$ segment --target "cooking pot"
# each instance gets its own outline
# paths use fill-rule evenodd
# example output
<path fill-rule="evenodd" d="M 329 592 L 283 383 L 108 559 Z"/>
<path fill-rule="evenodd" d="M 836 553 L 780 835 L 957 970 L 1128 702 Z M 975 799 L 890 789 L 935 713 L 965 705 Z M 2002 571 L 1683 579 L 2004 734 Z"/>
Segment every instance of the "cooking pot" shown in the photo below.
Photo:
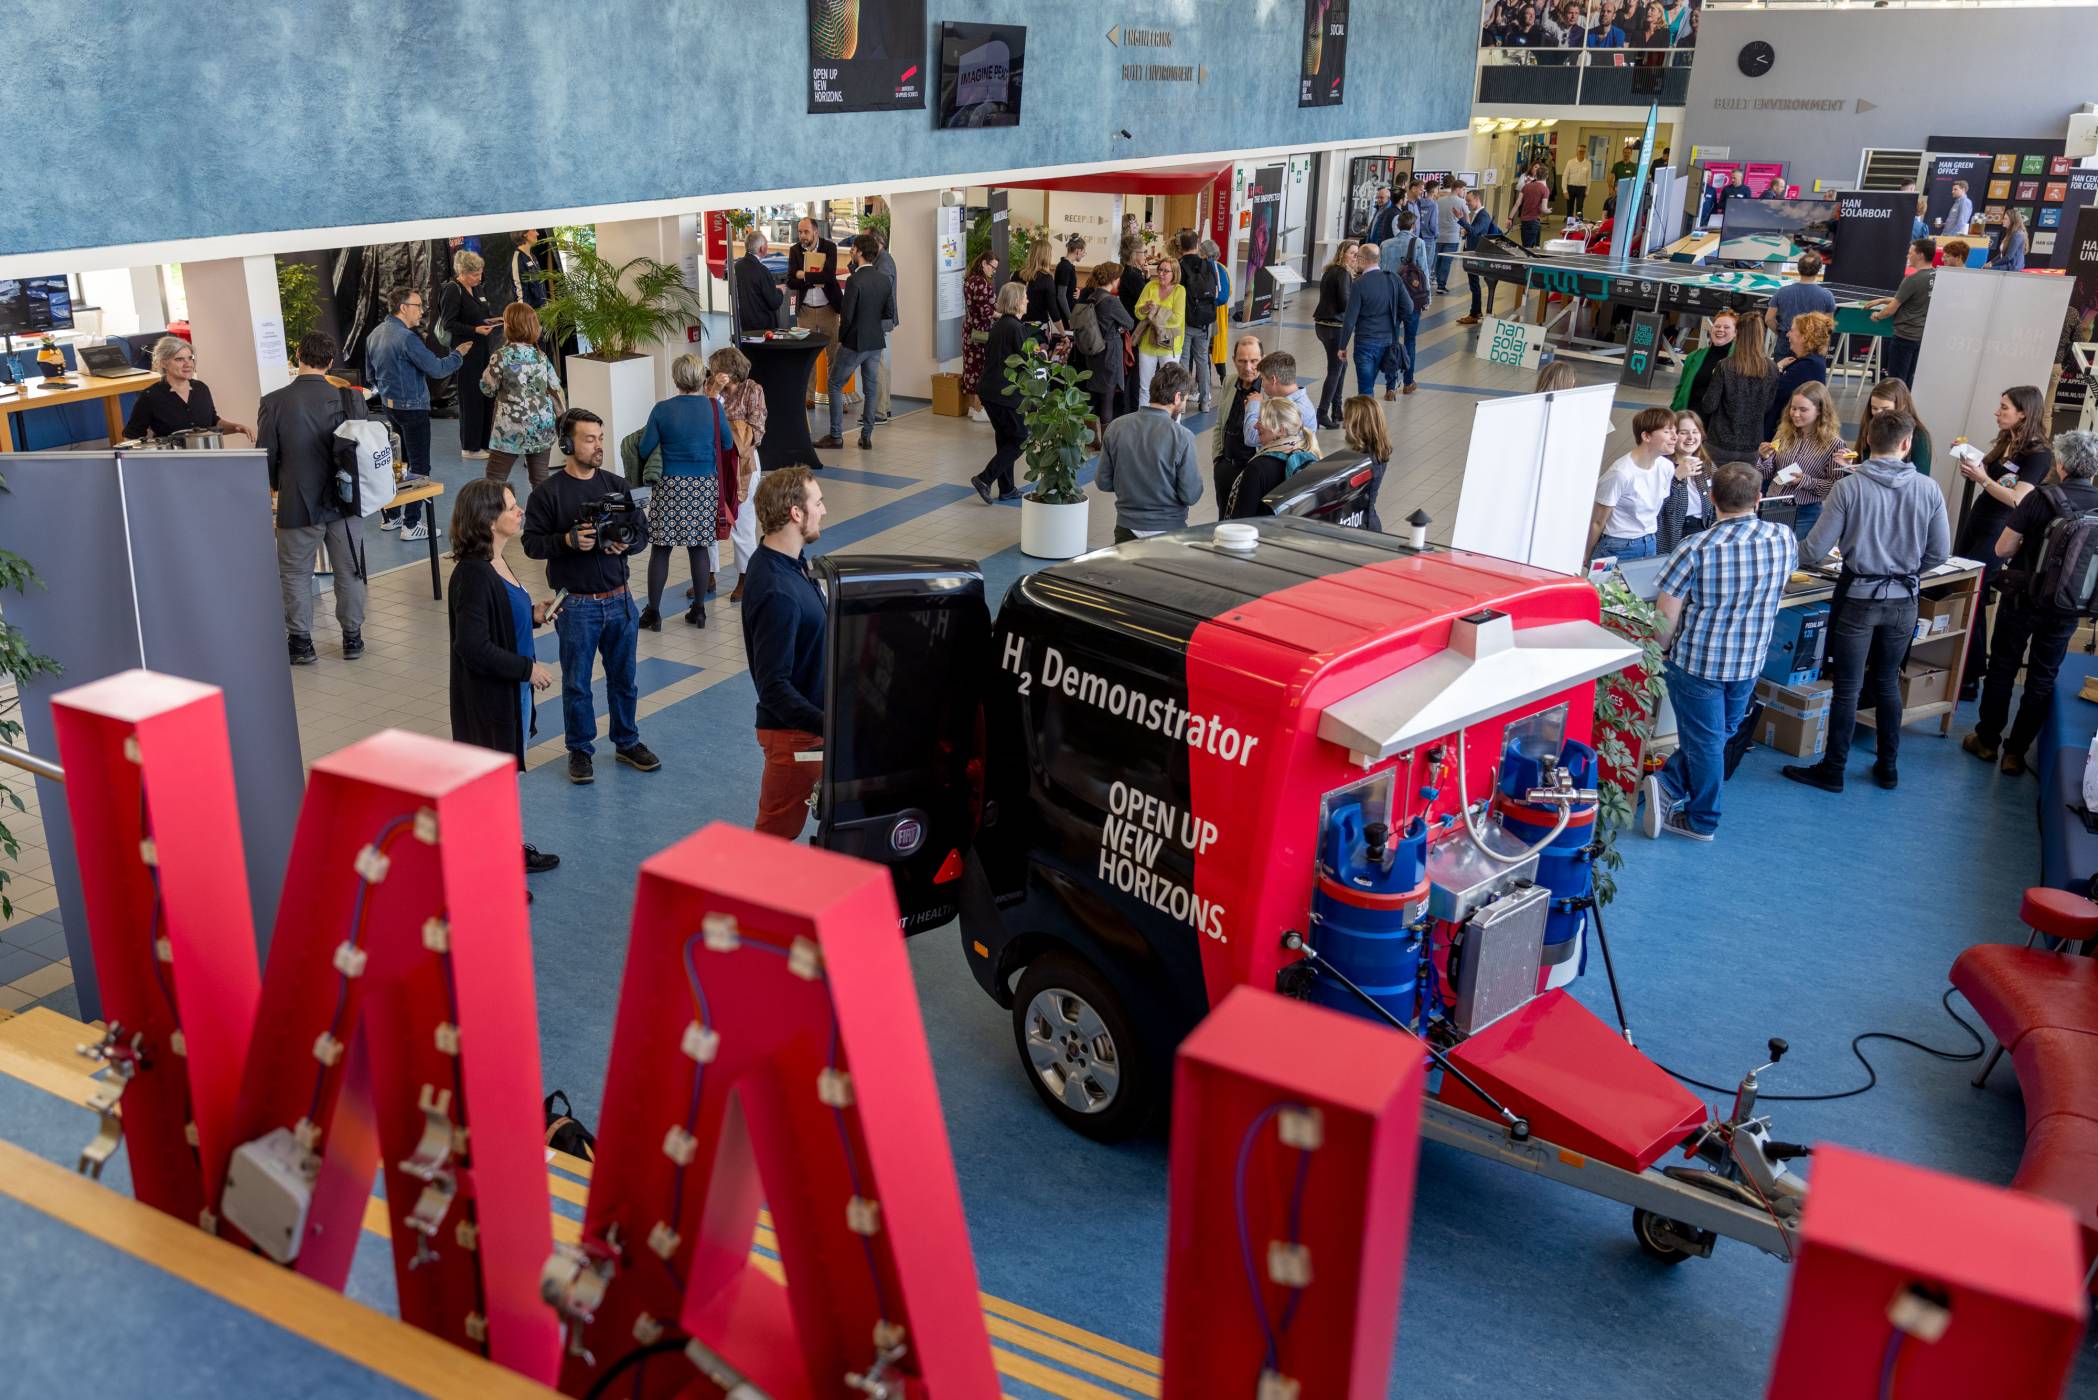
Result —
<path fill-rule="evenodd" d="M 173 436 L 180 446 L 189 449 L 217 450 L 225 448 L 225 435 L 215 429 L 193 428 L 180 431 Z"/>

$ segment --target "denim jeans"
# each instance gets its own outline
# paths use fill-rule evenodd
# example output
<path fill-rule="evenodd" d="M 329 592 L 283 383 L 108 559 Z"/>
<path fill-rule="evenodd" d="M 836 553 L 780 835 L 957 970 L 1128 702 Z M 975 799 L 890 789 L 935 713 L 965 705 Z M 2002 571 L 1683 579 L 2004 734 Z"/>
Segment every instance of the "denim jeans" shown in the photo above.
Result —
<path fill-rule="evenodd" d="M 1635 538 L 1616 537 L 1605 533 L 1599 537 L 1592 557 L 1613 556 L 1622 560 L 1654 557 L 1658 552 L 1656 535 L 1651 533 Z"/>
<path fill-rule="evenodd" d="M 1396 388 L 1399 381 L 1399 373 L 1392 358 L 1393 346 L 1390 342 L 1364 341 L 1358 337 L 1353 346 L 1357 391 L 1359 395 L 1374 396 L 1376 379 L 1381 373 L 1390 387 Z"/>
<path fill-rule="evenodd" d="M 1678 745 L 1659 774 L 1660 788 L 1672 807 L 1682 808 L 1693 831 L 1711 835 L 1718 827 L 1726 742 L 1742 722 L 1755 685 L 1755 676 L 1733 681 L 1715 681 L 1686 672 L 1671 662 L 1665 666 L 1665 679 L 1678 730 Z"/>
<path fill-rule="evenodd" d="M 1822 513 L 1824 503 L 1811 501 L 1795 501 L 1796 517 L 1794 527 L 1797 538 L 1804 540 L 1807 536 Z"/>
<path fill-rule="evenodd" d="M 1401 366 L 1404 384 L 1411 385 L 1414 381 L 1417 337 L 1421 314 L 1414 307 L 1410 295 L 1402 295 L 1399 310 L 1402 333 L 1402 359 Z"/>
<path fill-rule="evenodd" d="M 1999 743 L 2007 754 L 2024 755 L 2044 727 L 2061 662 L 2081 619 L 2075 614 L 2031 605 L 2020 593 L 2007 591 L 1996 613 L 1975 733 L 1991 746 Z M 2010 712 L 2012 690 L 2022 661 L 2026 670 L 2023 692 L 2015 719 L 2006 734 L 2004 726 Z"/>
<path fill-rule="evenodd" d="M 1189 325 L 1184 335 L 1181 362 L 1191 373 L 1194 382 L 1188 393 L 1188 411 L 1207 411 L 1212 406 L 1216 385 L 1210 359 L 1214 337 L 1214 321 L 1207 325 Z"/>
<path fill-rule="evenodd" d="M 1447 293 L 1453 257 L 1462 247 L 1461 241 L 1436 243 L 1437 254 L 1435 264 L 1435 276 L 1436 290 Z"/>
<path fill-rule="evenodd" d="M 882 349 L 860 350 L 835 347 L 830 351 L 829 390 L 830 437 L 841 437 L 846 383 L 856 372 L 861 376 L 860 441 L 871 441 L 875 416 Z"/>
<path fill-rule="evenodd" d="M 1542 220 L 1522 220 L 1519 224 L 1520 245 L 1526 249 L 1535 249 L 1541 245 Z"/>
<path fill-rule="evenodd" d="M 1921 341 L 1906 339 L 1897 335 L 1889 335 L 1883 349 L 1883 368 L 1886 375 L 1908 384 L 1912 383 L 1919 357 Z"/>
<path fill-rule="evenodd" d="M 1873 683 L 1876 726 L 1877 767 L 1894 769 L 1901 739 L 1900 667 L 1911 641 L 1917 610 L 1917 598 L 1907 595 L 1888 598 L 1846 597 L 1831 614 L 1827 652 L 1833 687 L 1827 748 L 1820 766 L 1840 774 L 1847 760 L 1868 664 Z"/>
<path fill-rule="evenodd" d="M 406 461 L 406 476 L 426 479 L 431 475 L 430 454 L 431 433 L 429 409 L 388 408 L 387 412 L 392 418 L 401 438 L 403 455 Z M 398 511 L 381 511 L 385 520 L 401 519 L 408 528 L 415 528 L 422 523 L 430 503 L 416 502 Z M 404 479 L 403 486 L 411 484 Z"/>
<path fill-rule="evenodd" d="M 570 596 L 555 617 L 560 649 L 564 727 L 568 750 L 593 754 L 596 724 L 591 682 L 595 658 L 603 657 L 610 722 L 610 737 L 615 749 L 624 750 L 640 742 L 636 719 L 638 692 L 636 680 L 637 613 L 630 592 L 599 599 Z"/>

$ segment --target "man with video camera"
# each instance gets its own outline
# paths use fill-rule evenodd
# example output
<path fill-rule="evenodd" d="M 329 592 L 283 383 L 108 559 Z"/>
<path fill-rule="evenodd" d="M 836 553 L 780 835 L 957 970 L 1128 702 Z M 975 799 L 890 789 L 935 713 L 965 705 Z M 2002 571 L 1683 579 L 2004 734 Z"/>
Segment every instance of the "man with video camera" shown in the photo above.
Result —
<path fill-rule="evenodd" d="M 570 409 L 557 424 L 564 465 L 533 489 L 526 510 L 522 541 L 527 556 L 546 561 L 548 581 L 558 592 L 554 619 L 560 643 L 565 733 L 571 783 L 594 782 L 593 756 L 596 721 L 590 683 L 595 657 L 601 656 L 605 666 L 611 738 L 618 761 L 645 773 L 660 769 L 661 761 L 640 741 L 636 721 L 637 612 L 628 587 L 628 552 L 645 538 L 646 522 L 623 477 L 601 469 L 605 455 L 605 431 L 601 417 L 587 410 Z"/>

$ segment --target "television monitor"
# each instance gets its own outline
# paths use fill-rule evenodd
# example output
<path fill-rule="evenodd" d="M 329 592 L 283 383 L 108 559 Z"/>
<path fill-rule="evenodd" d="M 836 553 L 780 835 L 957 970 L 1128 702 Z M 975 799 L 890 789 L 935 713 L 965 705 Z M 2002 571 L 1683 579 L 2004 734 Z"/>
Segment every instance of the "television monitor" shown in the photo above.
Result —
<path fill-rule="evenodd" d="M 63 275 L 0 280 L 0 335 L 26 336 L 71 329 L 74 323 L 69 280 Z"/>
<path fill-rule="evenodd" d="M 1827 259 L 1832 257 L 1837 203 L 1835 199 L 1768 199 L 1744 198 L 1737 195 L 1726 202 L 1718 260 L 1758 263 L 1791 262 L 1809 248 Z"/>
<path fill-rule="evenodd" d="M 942 130 L 1017 126 L 1021 115 L 1026 27 L 1016 25 L 949 22 L 942 23 L 940 42 L 940 94 L 938 124 Z"/>

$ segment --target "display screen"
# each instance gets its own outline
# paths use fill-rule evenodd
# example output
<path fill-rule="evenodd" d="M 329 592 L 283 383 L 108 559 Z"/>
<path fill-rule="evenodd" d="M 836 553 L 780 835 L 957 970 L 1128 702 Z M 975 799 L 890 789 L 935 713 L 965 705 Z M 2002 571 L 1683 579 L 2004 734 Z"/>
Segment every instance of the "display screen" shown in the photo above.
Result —
<path fill-rule="evenodd" d="M 64 275 L 18 279 L 0 279 L 0 335 L 30 335 L 73 328 L 73 316 L 69 281 Z"/>
<path fill-rule="evenodd" d="M 1801 252 L 1812 249 L 1826 258 L 1832 258 L 1837 201 L 1833 199 L 1760 199 L 1736 197 L 1726 203 L 1721 242 L 1716 256 L 1722 261 L 1766 262 L 1795 260 Z"/>
<path fill-rule="evenodd" d="M 960 129 L 1017 126 L 1021 113 L 1026 28 L 1022 26 L 944 22 L 941 29 L 939 126 L 943 129 Z"/>
<path fill-rule="evenodd" d="M 809 114 L 922 109 L 926 102 L 922 66 L 925 19 L 924 0 L 809 0 Z"/>

